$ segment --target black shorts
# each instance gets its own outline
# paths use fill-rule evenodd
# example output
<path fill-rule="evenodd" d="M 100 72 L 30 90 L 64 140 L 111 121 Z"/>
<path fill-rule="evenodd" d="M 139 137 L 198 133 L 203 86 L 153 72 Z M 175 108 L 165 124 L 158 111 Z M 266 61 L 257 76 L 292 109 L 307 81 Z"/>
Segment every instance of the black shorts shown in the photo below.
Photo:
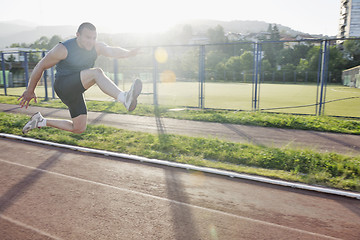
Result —
<path fill-rule="evenodd" d="M 87 114 L 87 110 L 85 101 L 83 95 L 84 91 L 86 90 L 81 83 L 80 72 L 79 72 L 65 76 L 57 77 L 54 84 L 54 88 L 56 93 L 63 103 L 67 105 L 69 109 L 71 117 L 74 118 L 82 114 Z"/>

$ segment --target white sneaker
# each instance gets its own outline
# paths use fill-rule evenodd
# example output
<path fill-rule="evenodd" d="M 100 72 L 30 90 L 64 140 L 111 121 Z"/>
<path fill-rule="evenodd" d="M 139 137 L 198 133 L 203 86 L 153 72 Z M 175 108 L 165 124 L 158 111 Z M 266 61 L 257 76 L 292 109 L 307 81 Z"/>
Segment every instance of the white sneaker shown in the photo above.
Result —
<path fill-rule="evenodd" d="M 39 122 L 45 121 L 44 120 L 44 119 L 40 112 L 38 112 L 34 114 L 28 122 L 27 122 L 22 131 L 23 133 L 24 134 L 25 134 L 31 130 L 35 128 L 38 128 Z"/>
<path fill-rule="evenodd" d="M 137 104 L 137 99 L 140 94 L 142 90 L 142 83 L 140 79 L 136 79 L 128 92 L 125 92 L 125 100 L 124 105 L 128 111 L 132 111 L 136 108 Z"/>

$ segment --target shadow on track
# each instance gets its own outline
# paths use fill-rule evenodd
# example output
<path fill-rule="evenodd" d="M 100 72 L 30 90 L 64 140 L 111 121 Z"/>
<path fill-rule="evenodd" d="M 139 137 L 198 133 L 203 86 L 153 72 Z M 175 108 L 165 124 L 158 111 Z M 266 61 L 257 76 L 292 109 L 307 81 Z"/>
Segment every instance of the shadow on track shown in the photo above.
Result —
<path fill-rule="evenodd" d="M 43 169 L 41 170 L 46 170 L 52 167 L 60 158 L 63 153 L 59 152 L 57 152 L 51 156 L 45 161 L 38 166 L 37 169 L 35 169 L 29 174 L 16 184 L 4 194 L 0 197 L 0 214 L 1 214 L 8 208 L 18 199 L 25 194 L 28 189 L 39 179 L 40 179 L 44 172 L 39 170 L 38 169 Z"/>

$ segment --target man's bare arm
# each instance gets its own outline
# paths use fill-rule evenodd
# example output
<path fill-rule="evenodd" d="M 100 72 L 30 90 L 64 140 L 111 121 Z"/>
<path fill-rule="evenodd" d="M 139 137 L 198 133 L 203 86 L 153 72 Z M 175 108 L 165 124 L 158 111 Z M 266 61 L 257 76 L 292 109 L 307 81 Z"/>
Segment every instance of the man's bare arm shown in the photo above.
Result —
<path fill-rule="evenodd" d="M 48 54 L 38 62 L 33 71 L 30 77 L 29 82 L 27 88 L 22 95 L 17 99 L 20 100 L 20 106 L 22 107 L 26 106 L 27 109 L 32 98 L 36 103 L 36 96 L 34 92 L 37 85 L 43 74 L 45 70 L 54 66 L 60 61 L 66 58 L 67 54 L 67 50 L 66 50 L 65 46 L 59 43 L 59 44 L 55 46 L 52 50 L 50 50 Z"/>
<path fill-rule="evenodd" d="M 104 43 L 98 42 L 96 45 L 96 50 L 98 54 L 98 55 L 102 55 L 107 57 L 116 58 L 125 58 L 135 56 L 137 55 L 140 49 L 138 48 L 132 50 L 128 50 L 120 47 L 115 47 L 109 46 Z"/>

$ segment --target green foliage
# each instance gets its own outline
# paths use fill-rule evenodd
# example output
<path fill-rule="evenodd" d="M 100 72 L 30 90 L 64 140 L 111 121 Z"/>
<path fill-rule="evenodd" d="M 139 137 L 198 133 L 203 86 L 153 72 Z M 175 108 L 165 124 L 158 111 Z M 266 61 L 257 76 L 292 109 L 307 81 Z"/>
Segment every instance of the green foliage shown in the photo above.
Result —
<path fill-rule="evenodd" d="M 52 48 L 61 41 L 63 41 L 63 40 L 60 36 L 56 35 L 54 35 L 49 39 L 48 37 L 44 36 L 41 37 L 33 43 L 29 44 L 23 43 L 14 43 L 10 45 L 10 47 L 15 48 L 15 47 L 28 48 L 44 50 L 49 50 Z"/>
<path fill-rule="evenodd" d="M 206 68 L 210 70 L 214 70 L 219 63 L 225 61 L 228 57 L 229 56 L 225 53 L 221 51 L 215 50 L 214 50 L 207 53 L 206 58 Z"/>
<path fill-rule="evenodd" d="M 309 70 L 309 61 L 305 59 L 301 59 L 297 67 L 296 68 L 297 71 L 300 72 L 304 72 Z"/>
<path fill-rule="evenodd" d="M 360 40 L 346 40 L 343 45 L 344 47 L 344 55 L 347 60 L 347 68 L 351 68 L 360 65 Z"/>
<path fill-rule="evenodd" d="M 210 41 L 210 43 L 225 43 L 227 40 L 225 36 L 224 28 L 221 26 L 219 25 L 214 28 L 209 28 L 207 32 L 207 36 L 209 37 Z"/>

